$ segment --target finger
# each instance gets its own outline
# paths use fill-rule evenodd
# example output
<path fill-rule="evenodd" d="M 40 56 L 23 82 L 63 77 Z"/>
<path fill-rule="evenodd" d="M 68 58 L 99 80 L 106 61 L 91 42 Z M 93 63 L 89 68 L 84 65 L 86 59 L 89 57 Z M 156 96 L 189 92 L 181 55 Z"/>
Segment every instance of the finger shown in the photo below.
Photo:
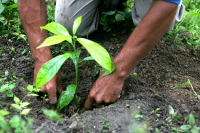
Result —
<path fill-rule="evenodd" d="M 89 98 L 89 96 L 87 100 L 85 103 L 85 108 L 89 109 L 93 109 L 93 105 L 95 101 L 93 98 Z"/>
<path fill-rule="evenodd" d="M 51 84 L 46 83 L 48 84 L 44 86 L 46 86 L 46 91 L 47 91 L 50 104 L 56 104 L 57 102 L 57 94 L 56 96 L 57 93 L 56 86 Z"/>

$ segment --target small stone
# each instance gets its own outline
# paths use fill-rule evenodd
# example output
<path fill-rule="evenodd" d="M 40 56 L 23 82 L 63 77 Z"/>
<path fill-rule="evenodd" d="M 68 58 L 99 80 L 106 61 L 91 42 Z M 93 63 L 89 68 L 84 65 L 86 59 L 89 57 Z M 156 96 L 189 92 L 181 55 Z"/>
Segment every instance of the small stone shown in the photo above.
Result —
<path fill-rule="evenodd" d="M 117 133 L 114 129 L 112 132 L 113 133 Z"/>
<path fill-rule="evenodd" d="M 126 106 L 126 108 L 130 108 L 130 104 L 126 104 L 125 108 Z"/>
<path fill-rule="evenodd" d="M 78 124 L 75 120 L 69 127 L 70 129 L 75 128 Z"/>

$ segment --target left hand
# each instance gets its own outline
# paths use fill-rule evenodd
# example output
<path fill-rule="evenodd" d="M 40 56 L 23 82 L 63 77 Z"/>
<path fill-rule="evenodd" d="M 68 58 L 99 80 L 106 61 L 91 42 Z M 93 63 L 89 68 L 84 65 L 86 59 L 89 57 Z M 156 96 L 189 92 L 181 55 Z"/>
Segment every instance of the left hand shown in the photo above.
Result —
<path fill-rule="evenodd" d="M 85 104 L 85 107 L 88 109 L 92 109 L 94 108 L 94 104 L 96 104 L 96 106 L 100 105 L 105 103 L 106 104 L 113 102 L 119 98 L 120 98 L 120 93 L 121 93 L 125 78 L 119 77 L 116 71 L 116 69 L 114 72 L 104 77 L 101 76 L 105 73 L 104 72 L 101 74 L 93 86 L 90 92 L 87 100 Z"/>

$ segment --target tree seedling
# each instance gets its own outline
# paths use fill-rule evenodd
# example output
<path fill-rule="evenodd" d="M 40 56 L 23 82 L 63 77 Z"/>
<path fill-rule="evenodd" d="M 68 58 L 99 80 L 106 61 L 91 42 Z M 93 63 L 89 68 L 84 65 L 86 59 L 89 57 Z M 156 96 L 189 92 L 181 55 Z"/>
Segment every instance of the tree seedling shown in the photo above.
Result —
<path fill-rule="evenodd" d="M 4 83 L 1 87 L 0 92 L 5 92 L 7 93 L 3 96 L 6 97 L 13 97 L 14 93 L 13 95 L 12 89 L 15 88 L 15 83 L 11 84 L 10 85 L 7 81 L 5 85 Z"/>
<path fill-rule="evenodd" d="M 200 127 L 197 127 L 195 124 L 195 119 L 193 115 L 191 114 L 189 114 L 189 124 L 187 125 L 183 125 L 179 128 L 182 129 L 184 132 L 191 131 L 191 133 L 198 133 L 198 132 L 200 129 Z"/>
<path fill-rule="evenodd" d="M 92 59 L 93 60 L 97 61 L 102 67 L 106 69 L 106 71 L 103 76 L 107 75 L 113 72 L 115 68 L 114 64 L 111 59 L 109 53 L 102 46 L 97 43 L 87 39 L 83 38 L 79 38 L 75 35 L 78 28 L 80 26 L 82 17 L 80 15 L 74 22 L 72 32 L 73 30 L 73 36 L 71 36 L 67 30 L 63 26 L 59 24 L 54 22 L 50 23 L 45 26 L 41 27 L 41 30 L 45 29 L 55 34 L 56 35 L 47 38 L 38 48 L 54 45 L 60 43 L 64 41 L 66 41 L 70 43 L 74 50 L 73 52 L 64 52 L 64 54 L 56 57 L 44 64 L 38 73 L 36 80 L 36 87 L 37 89 L 42 86 L 44 85 L 52 79 L 56 74 L 59 70 L 63 63 L 69 58 L 72 60 L 75 65 L 76 75 L 76 80 L 75 84 L 72 84 L 67 87 L 66 91 L 63 92 L 60 96 L 58 100 L 57 109 L 61 109 L 66 106 L 74 99 L 77 99 L 74 97 L 78 97 L 76 95 L 78 79 L 78 64 L 86 60 Z M 77 41 L 85 47 L 85 49 L 89 52 L 92 57 L 87 57 L 83 59 L 83 60 L 79 62 L 79 56 L 81 52 L 76 50 L 76 43 Z"/>
<path fill-rule="evenodd" d="M 168 106 L 169 114 L 168 121 L 170 122 L 176 117 L 178 112 L 176 110 L 176 113 L 171 105 Z"/>
<path fill-rule="evenodd" d="M 14 100 L 15 104 L 11 104 L 12 108 L 13 106 L 17 112 L 20 112 L 20 116 L 23 115 L 27 115 L 31 109 L 27 108 L 27 106 L 31 103 L 27 102 L 23 102 L 19 100 L 19 97 L 18 99 L 15 95 L 14 98 Z"/>

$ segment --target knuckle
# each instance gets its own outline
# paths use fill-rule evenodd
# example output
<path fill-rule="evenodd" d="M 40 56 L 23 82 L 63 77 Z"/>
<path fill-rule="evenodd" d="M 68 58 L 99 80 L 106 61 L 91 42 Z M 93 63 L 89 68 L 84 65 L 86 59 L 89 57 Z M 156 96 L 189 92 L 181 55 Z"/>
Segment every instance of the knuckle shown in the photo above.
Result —
<path fill-rule="evenodd" d="M 101 104 L 103 101 L 102 97 L 96 97 L 96 99 L 95 99 L 97 103 Z"/>

